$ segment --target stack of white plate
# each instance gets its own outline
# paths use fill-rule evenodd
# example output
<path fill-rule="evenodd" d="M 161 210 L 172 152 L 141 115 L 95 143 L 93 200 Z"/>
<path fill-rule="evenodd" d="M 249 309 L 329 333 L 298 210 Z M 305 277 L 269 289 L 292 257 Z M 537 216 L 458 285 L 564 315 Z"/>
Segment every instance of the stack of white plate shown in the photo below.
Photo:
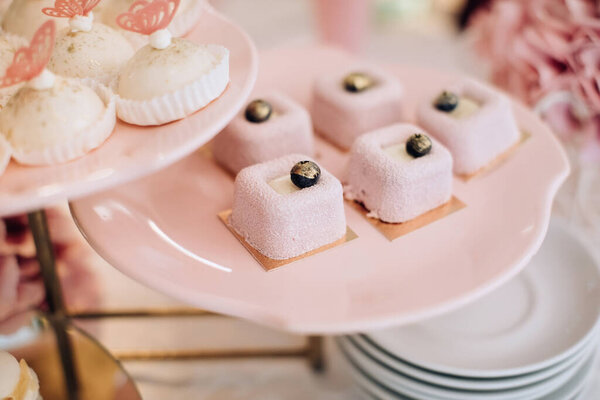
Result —
<path fill-rule="evenodd" d="M 476 400 L 565 400 L 577 398 L 581 393 L 594 361 L 600 312 L 600 275 L 596 261 L 586 245 L 561 221 L 553 221 L 546 239 L 540 251 L 520 275 L 478 301 L 459 310 L 420 324 L 357 335 L 339 337 L 337 341 L 356 381 L 368 397 L 377 399 Z"/>

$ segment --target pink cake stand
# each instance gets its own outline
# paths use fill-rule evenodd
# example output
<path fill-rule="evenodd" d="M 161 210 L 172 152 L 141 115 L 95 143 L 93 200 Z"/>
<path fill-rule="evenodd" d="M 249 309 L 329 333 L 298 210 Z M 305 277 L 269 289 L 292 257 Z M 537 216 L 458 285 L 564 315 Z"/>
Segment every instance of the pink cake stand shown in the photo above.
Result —
<path fill-rule="evenodd" d="M 506 161 L 488 173 L 469 180 L 455 179 L 454 194 L 468 205 L 461 210 L 391 242 L 378 231 L 350 204 L 345 205 L 348 224 L 358 235 L 358 239 L 267 273 L 218 219 L 216 213 L 231 208 L 234 180 L 201 151 L 159 173 L 127 185 L 72 203 L 72 211 L 83 233 L 99 254 L 124 273 L 149 286 L 190 304 L 220 313 L 233 315 L 297 333 L 336 333 L 369 330 L 413 322 L 451 310 L 492 290 L 519 272 L 540 246 L 548 226 L 553 197 L 570 170 L 563 149 L 547 127 L 523 105 L 514 102 L 514 110 L 520 127 L 531 135 Z M 262 54 L 257 91 L 278 88 L 305 104 L 309 101 L 312 80 L 319 74 L 346 67 L 354 61 L 347 55 L 327 48 L 307 47 L 278 50 Z M 439 90 L 456 78 L 443 71 L 395 66 L 389 68 L 406 86 L 407 115 L 414 116 L 414 108 L 427 92 Z M 348 155 L 318 139 L 317 159 L 331 172 L 340 177 Z"/>
<path fill-rule="evenodd" d="M 0 215 L 9 215 L 38 209 L 58 202 L 91 194 L 159 170 L 183 158 L 208 141 L 225 126 L 245 102 L 255 82 L 258 69 L 258 57 L 254 44 L 243 31 L 207 5 L 196 27 L 187 37 L 195 42 L 222 44 L 230 50 L 230 85 L 221 97 L 196 114 L 177 122 L 154 128 L 137 127 L 119 122 L 110 138 L 98 149 L 75 161 L 61 165 L 45 167 L 25 167 L 12 162 L 0 179 Z"/>

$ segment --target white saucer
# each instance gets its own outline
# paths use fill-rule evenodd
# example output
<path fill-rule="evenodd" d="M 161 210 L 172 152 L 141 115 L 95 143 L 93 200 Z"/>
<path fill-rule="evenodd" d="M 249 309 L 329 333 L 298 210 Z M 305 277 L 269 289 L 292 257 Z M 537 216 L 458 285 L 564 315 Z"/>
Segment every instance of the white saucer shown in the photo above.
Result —
<path fill-rule="evenodd" d="M 549 378 L 570 368 L 588 356 L 597 346 L 597 336 L 592 336 L 580 350 L 561 362 L 536 372 L 504 378 L 476 378 L 462 377 L 436 373 L 405 362 L 394 357 L 377 347 L 360 335 L 354 335 L 349 338 L 352 345 L 377 361 L 411 378 L 450 388 L 469 390 L 504 390 L 516 388 L 536 383 Z"/>
<path fill-rule="evenodd" d="M 410 398 L 402 394 L 396 392 L 388 388 L 369 375 L 362 371 L 356 366 L 348 363 L 349 371 L 357 385 L 364 391 L 368 393 L 371 398 L 378 400 L 433 400 L 428 397 L 414 397 Z M 593 369 L 593 364 L 594 358 L 592 355 L 575 373 L 566 383 L 553 392 L 536 400 L 569 400 L 580 394 L 585 385 L 587 379 Z"/>
<path fill-rule="evenodd" d="M 597 263 L 583 240 L 562 221 L 553 220 L 546 238 L 539 252 L 519 276 L 482 299 L 459 310 L 420 324 L 368 333 L 368 338 L 397 358 L 436 372 L 466 377 L 495 378 L 526 374 L 554 365 L 568 358 L 582 348 L 595 331 L 600 313 L 600 276 Z"/>
<path fill-rule="evenodd" d="M 410 397 L 423 398 L 430 400 L 530 400 L 546 396 L 557 390 L 569 381 L 586 362 L 590 357 L 583 358 L 570 368 L 550 378 L 537 383 L 514 389 L 493 391 L 477 391 L 446 388 L 425 382 L 415 380 L 407 376 L 399 374 L 370 358 L 359 350 L 349 345 L 346 338 L 339 338 L 338 342 L 346 358 L 357 368 L 361 369 L 363 373 L 372 377 L 388 388 L 396 392 L 402 393 Z"/>

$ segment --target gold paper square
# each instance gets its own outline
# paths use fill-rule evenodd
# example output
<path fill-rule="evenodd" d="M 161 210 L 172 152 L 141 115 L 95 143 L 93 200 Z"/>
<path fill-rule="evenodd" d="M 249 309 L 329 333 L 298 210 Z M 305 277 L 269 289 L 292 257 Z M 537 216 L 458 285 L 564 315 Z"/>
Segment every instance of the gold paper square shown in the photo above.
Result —
<path fill-rule="evenodd" d="M 443 218 L 465 207 L 465 203 L 453 196 L 448 202 L 413 219 L 403 223 L 387 223 L 375 218 L 366 217 L 369 212 L 364 206 L 354 201 L 348 201 L 355 209 L 363 215 L 365 219 L 390 241 L 394 240 L 409 233 Z"/>
<path fill-rule="evenodd" d="M 218 214 L 218 217 L 238 240 L 263 268 L 264 270 L 268 272 L 294 262 L 343 244 L 355 239 L 358 237 L 354 231 L 348 226 L 345 236 L 334 242 L 325 245 L 321 247 L 290 259 L 279 260 L 270 258 L 262 254 L 253 247 L 241 236 L 234 230 L 229 221 L 232 209 L 223 211 Z"/>
<path fill-rule="evenodd" d="M 479 170 L 470 174 L 466 174 L 456 175 L 464 181 L 468 181 L 478 176 L 482 176 L 498 167 L 508 160 L 512 154 L 514 154 L 519 146 L 520 146 L 531 137 L 531 134 L 525 131 L 521 131 L 521 135 L 520 140 L 506 151 L 501 154 L 487 165 L 483 167 Z"/>

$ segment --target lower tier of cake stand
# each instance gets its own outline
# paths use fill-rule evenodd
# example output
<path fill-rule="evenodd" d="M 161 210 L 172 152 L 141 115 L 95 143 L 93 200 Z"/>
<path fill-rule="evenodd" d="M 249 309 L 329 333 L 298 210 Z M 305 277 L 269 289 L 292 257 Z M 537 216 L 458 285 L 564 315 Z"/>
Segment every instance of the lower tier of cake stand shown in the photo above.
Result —
<path fill-rule="evenodd" d="M 547 231 L 553 197 L 570 170 L 564 151 L 545 124 L 523 105 L 515 101 L 514 110 L 519 126 L 527 137 L 502 163 L 471 179 L 455 178 L 453 193 L 466 207 L 391 241 L 377 230 L 353 204 L 346 202 L 347 223 L 358 238 L 269 272 L 265 271 L 216 216 L 232 206 L 233 178 L 216 165 L 210 154 L 210 145 L 163 171 L 127 185 L 72 203 L 72 212 L 82 232 L 97 252 L 116 268 L 138 281 L 178 299 L 207 310 L 240 317 L 293 332 L 315 334 L 364 331 L 418 321 L 450 310 L 474 300 L 516 275 L 538 249 Z M 263 52 L 256 93 L 277 89 L 308 105 L 313 80 L 318 75 L 349 67 L 355 60 L 345 53 L 321 47 L 301 47 Z M 444 71 L 391 65 L 389 69 L 404 83 L 407 121 L 411 121 L 416 104 L 454 80 L 457 76 Z M 343 177 L 347 154 L 318 138 L 316 160 L 337 177 Z"/>

